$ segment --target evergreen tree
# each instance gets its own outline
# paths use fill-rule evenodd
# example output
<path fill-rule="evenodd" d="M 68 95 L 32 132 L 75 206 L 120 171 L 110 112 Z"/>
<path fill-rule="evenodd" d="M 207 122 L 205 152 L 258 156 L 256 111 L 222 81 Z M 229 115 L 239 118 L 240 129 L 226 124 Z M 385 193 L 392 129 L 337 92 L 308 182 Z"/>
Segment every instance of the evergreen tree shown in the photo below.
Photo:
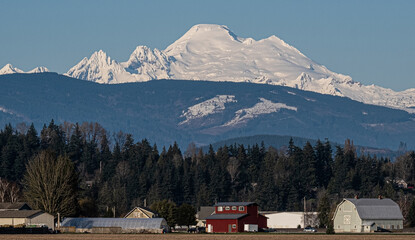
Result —
<path fill-rule="evenodd" d="M 164 199 L 164 200 L 153 203 L 150 207 L 153 210 L 159 213 L 160 217 L 166 219 L 167 223 L 170 227 L 174 227 L 176 225 L 177 221 L 177 205 L 173 202 L 169 200 Z"/>
<path fill-rule="evenodd" d="M 330 223 L 330 205 L 329 201 L 328 196 L 326 193 L 320 200 L 319 202 L 318 209 L 318 218 L 320 223 L 320 227 L 328 227 Z"/>
<path fill-rule="evenodd" d="M 415 197 L 412 201 L 412 203 L 409 209 L 406 219 L 408 223 L 408 226 L 411 227 L 415 227 Z"/>
<path fill-rule="evenodd" d="M 177 224 L 180 226 L 186 226 L 189 228 L 190 225 L 195 225 L 196 223 L 196 219 L 195 214 L 196 216 L 196 210 L 191 205 L 184 203 L 177 209 Z"/>
<path fill-rule="evenodd" d="M 49 150 L 53 151 L 57 154 L 62 154 L 64 153 L 65 145 L 65 135 L 61 128 L 57 125 L 55 124 L 53 118 L 47 128 L 45 125 L 41 132 L 40 141 L 40 143 L 41 149 L 45 150 Z"/>

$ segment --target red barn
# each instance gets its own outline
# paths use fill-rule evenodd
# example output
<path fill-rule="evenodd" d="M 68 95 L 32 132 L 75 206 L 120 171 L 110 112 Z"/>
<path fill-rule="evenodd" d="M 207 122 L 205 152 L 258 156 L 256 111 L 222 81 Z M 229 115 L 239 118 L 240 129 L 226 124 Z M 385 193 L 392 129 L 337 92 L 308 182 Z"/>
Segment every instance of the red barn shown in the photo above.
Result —
<path fill-rule="evenodd" d="M 245 230 L 254 231 L 258 231 L 258 229 L 267 228 L 267 219 L 264 215 L 258 214 L 258 205 L 253 202 L 221 202 L 214 205 L 215 209 L 214 214 L 210 215 L 206 219 L 207 232 L 211 233 L 228 232 L 244 232 Z"/>

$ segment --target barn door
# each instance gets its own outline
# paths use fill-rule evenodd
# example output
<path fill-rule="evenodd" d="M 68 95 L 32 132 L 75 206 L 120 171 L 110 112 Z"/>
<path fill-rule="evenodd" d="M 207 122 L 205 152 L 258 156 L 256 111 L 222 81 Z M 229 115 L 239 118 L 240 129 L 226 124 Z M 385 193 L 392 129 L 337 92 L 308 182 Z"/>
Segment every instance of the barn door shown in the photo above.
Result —
<path fill-rule="evenodd" d="M 211 233 L 213 232 L 213 226 L 210 224 L 208 224 L 208 232 Z"/>

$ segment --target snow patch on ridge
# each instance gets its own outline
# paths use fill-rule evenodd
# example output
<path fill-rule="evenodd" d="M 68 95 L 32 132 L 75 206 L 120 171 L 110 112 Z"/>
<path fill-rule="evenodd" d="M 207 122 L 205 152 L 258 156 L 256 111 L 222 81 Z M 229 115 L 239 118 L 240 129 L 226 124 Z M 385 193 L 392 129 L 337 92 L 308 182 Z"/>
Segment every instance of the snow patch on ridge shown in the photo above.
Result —
<path fill-rule="evenodd" d="M 0 111 L 11 115 L 14 115 L 13 112 L 10 111 L 5 108 L 0 106 Z"/>
<path fill-rule="evenodd" d="M 259 98 L 260 102 L 256 104 L 252 107 L 251 108 L 241 109 L 235 112 L 235 116 L 232 120 L 228 122 L 221 126 L 231 126 L 248 122 L 249 120 L 257 117 L 260 115 L 264 114 L 268 114 L 280 111 L 282 109 L 286 109 L 294 111 L 298 111 L 296 107 L 289 106 L 283 103 L 274 103 L 271 101 L 263 98 Z"/>
<path fill-rule="evenodd" d="M 183 111 L 183 114 L 179 117 L 184 117 L 187 119 L 179 123 L 179 125 L 185 124 L 194 119 L 198 119 L 206 116 L 212 114 L 221 112 L 226 109 L 225 108 L 225 104 L 228 103 L 237 102 L 237 101 L 233 95 L 218 95 L 213 98 L 207 100 L 192 106 L 187 109 L 187 111 Z"/>

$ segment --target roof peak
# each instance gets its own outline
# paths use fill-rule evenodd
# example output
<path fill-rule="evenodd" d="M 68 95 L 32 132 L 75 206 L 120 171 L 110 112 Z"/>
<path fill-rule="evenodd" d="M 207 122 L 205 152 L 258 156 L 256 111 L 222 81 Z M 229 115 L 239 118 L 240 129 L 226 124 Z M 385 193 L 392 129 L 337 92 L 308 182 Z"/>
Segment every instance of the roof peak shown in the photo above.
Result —
<path fill-rule="evenodd" d="M 219 202 L 214 205 L 215 206 L 243 206 L 254 205 L 252 204 L 258 205 L 254 202 Z"/>

